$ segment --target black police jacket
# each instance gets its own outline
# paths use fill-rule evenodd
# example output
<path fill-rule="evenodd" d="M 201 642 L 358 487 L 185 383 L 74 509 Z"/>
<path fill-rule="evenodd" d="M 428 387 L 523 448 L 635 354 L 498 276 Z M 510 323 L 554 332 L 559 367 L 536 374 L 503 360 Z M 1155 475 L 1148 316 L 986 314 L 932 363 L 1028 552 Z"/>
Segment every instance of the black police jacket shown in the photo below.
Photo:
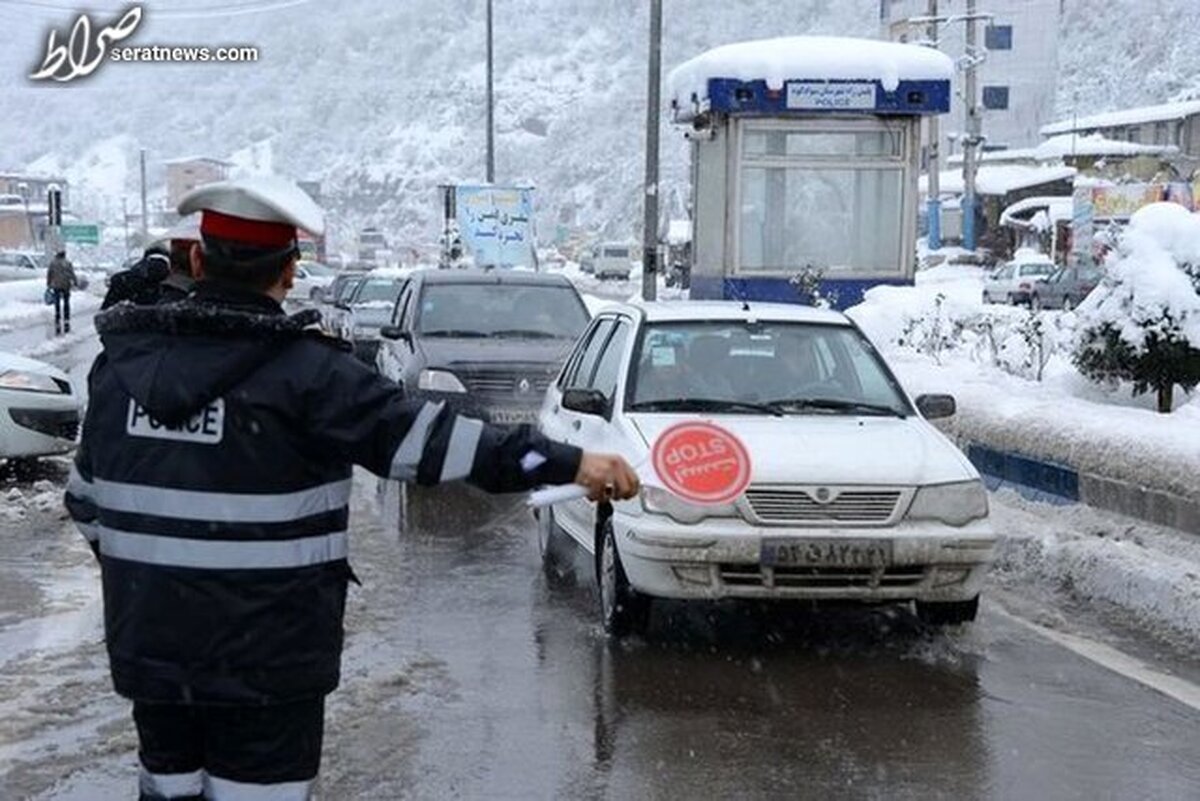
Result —
<path fill-rule="evenodd" d="M 90 402 L 66 500 L 68 511 L 96 552 L 101 566 L 107 644 L 116 691 L 134 700 L 193 703 L 267 703 L 323 695 L 338 686 L 345 596 L 349 578 L 347 527 L 352 465 L 361 465 L 378 475 L 427 485 L 462 479 L 494 493 L 573 481 L 580 458 L 579 449 L 548 441 L 529 428 L 503 431 L 452 413 L 438 404 L 404 400 L 400 389 L 354 359 L 341 345 L 311 330 L 316 312 L 287 316 L 271 299 L 202 284 L 188 301 L 154 306 L 117 305 L 95 319 L 104 347 L 89 375 Z"/>

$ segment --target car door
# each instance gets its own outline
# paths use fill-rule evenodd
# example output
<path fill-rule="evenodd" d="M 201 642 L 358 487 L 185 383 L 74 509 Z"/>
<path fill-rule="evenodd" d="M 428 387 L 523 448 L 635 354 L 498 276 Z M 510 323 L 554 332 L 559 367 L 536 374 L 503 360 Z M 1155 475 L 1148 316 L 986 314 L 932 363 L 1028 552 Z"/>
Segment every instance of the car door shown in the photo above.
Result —
<path fill-rule="evenodd" d="M 988 278 L 987 287 L 989 299 L 993 300 L 1002 299 L 1010 291 L 1008 281 L 1011 277 L 1014 267 L 1010 264 L 1006 264 L 998 269 Z"/>
<path fill-rule="evenodd" d="M 15 254 L 5 253 L 0 253 L 0 280 L 14 280 L 25 277 L 22 273 L 18 260 L 19 257 Z"/>

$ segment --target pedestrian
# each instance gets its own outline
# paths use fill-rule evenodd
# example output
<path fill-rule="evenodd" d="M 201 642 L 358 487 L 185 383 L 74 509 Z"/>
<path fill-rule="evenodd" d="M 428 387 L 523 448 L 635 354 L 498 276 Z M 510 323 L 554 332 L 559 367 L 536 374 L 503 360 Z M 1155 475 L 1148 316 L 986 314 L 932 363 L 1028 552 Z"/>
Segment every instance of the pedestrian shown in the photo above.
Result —
<path fill-rule="evenodd" d="M 145 305 L 183 300 L 195 286 L 191 273 L 190 250 L 199 243 L 198 214 L 179 222 L 162 240 L 155 242 L 147 248 L 141 260 L 130 268 L 113 275 L 101 307 L 102 311 L 122 301 Z"/>
<path fill-rule="evenodd" d="M 70 299 L 71 291 L 79 284 L 73 265 L 67 257 L 65 250 L 59 249 L 48 265 L 46 283 L 48 289 L 51 293 L 55 309 L 55 331 L 56 335 L 70 332 Z"/>
<path fill-rule="evenodd" d="M 288 317 L 281 306 L 295 274 L 298 228 L 318 236 L 324 231 L 321 211 L 298 187 L 263 177 L 207 185 L 184 197 L 179 213 L 201 212 L 201 245 L 190 250 L 197 287 L 184 301 L 153 306 L 121 304 L 96 316 L 103 349 L 89 376 L 90 401 L 65 505 L 100 560 L 107 648 L 115 690 L 131 700 L 139 741 L 141 798 L 308 799 L 320 764 L 325 696 L 338 687 L 347 583 L 356 580 L 348 561 L 348 508 L 353 464 L 392 479 L 428 484 L 465 480 L 490 492 L 513 492 L 545 484 L 580 483 L 593 499 L 634 497 L 638 479 L 624 460 L 549 441 L 527 426 L 503 431 L 451 412 L 444 404 L 404 399 L 402 389 L 357 361 L 342 342 L 321 335 L 313 309 Z"/>

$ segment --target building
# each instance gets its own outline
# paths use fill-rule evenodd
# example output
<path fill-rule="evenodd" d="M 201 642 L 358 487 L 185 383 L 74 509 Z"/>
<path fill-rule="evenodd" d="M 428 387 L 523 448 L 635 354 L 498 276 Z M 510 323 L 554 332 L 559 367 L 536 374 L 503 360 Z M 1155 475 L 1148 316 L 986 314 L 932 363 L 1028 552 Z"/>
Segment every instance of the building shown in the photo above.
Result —
<path fill-rule="evenodd" d="M 164 162 L 166 169 L 167 201 L 168 208 L 174 209 L 187 193 L 200 186 L 225 179 L 232 164 L 222 160 L 207 157 L 189 156 Z"/>
<path fill-rule="evenodd" d="M 27 202 L 32 205 L 46 205 L 49 188 L 56 187 L 61 191 L 63 208 L 69 208 L 69 182 L 61 176 L 50 176 L 39 174 L 27 174 L 15 172 L 0 173 L 0 197 L 6 197 L 11 201 L 12 197 L 20 198 L 22 203 Z"/>
<path fill-rule="evenodd" d="M 1200 100 L 1187 101 L 1126 109 L 1062 120 L 1042 126 L 1040 133 L 1051 140 L 1075 139 L 1080 140 L 1096 136 L 1141 147 L 1175 148 L 1177 152 L 1171 160 L 1177 171 L 1183 177 L 1191 176 L 1200 166 Z"/>
<path fill-rule="evenodd" d="M 1058 34 L 1062 0 L 977 0 L 977 13 L 993 15 L 991 21 L 976 21 L 978 52 L 984 59 L 977 69 L 978 105 L 980 109 L 985 150 L 1036 145 L 1041 127 L 1053 119 L 1058 65 Z M 921 43 L 928 40 L 926 22 L 909 20 L 928 16 L 929 0 L 879 0 L 883 36 L 894 41 Z M 965 128 L 963 72 L 958 70 L 954 79 L 950 113 L 941 117 L 941 152 L 944 156 L 954 152 L 954 145 Z M 965 54 L 965 22 L 941 23 L 937 44 L 941 50 L 959 62 Z M 966 13 L 966 0 L 938 0 L 938 17 L 947 17 Z"/>
<path fill-rule="evenodd" d="M 48 213 L 48 192 L 52 187 L 61 190 L 64 215 L 69 207 L 69 182 L 61 176 L 9 172 L 0 174 L 0 249 L 39 249 L 44 246 L 45 233 L 49 222 Z"/>

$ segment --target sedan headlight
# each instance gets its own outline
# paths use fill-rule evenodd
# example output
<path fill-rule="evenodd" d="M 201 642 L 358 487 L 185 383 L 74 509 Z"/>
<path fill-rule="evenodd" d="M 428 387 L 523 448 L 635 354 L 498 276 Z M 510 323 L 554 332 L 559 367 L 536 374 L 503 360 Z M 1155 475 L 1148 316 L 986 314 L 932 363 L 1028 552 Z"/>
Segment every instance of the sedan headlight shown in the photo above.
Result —
<path fill-rule="evenodd" d="M 988 501 L 986 491 L 981 481 L 977 479 L 968 481 L 919 487 L 906 516 L 911 519 L 927 519 L 936 520 L 955 526 L 960 526 L 988 515 Z"/>
<path fill-rule="evenodd" d="M 709 517 L 736 517 L 740 514 L 734 504 L 715 505 L 704 505 L 691 503 L 662 488 L 645 486 L 641 490 L 641 500 L 643 508 L 646 512 L 666 515 L 678 522 L 686 524 L 696 524 Z"/>
<path fill-rule="evenodd" d="M 419 374 L 418 383 L 418 388 L 422 390 L 456 393 L 463 393 L 468 392 L 466 388 L 454 373 L 441 370 L 425 369 Z"/>
<path fill-rule="evenodd" d="M 46 375 L 17 370 L 8 370 L 0 373 L 0 389 L 5 389 L 60 394 L 64 394 L 64 389 L 51 377 Z"/>

